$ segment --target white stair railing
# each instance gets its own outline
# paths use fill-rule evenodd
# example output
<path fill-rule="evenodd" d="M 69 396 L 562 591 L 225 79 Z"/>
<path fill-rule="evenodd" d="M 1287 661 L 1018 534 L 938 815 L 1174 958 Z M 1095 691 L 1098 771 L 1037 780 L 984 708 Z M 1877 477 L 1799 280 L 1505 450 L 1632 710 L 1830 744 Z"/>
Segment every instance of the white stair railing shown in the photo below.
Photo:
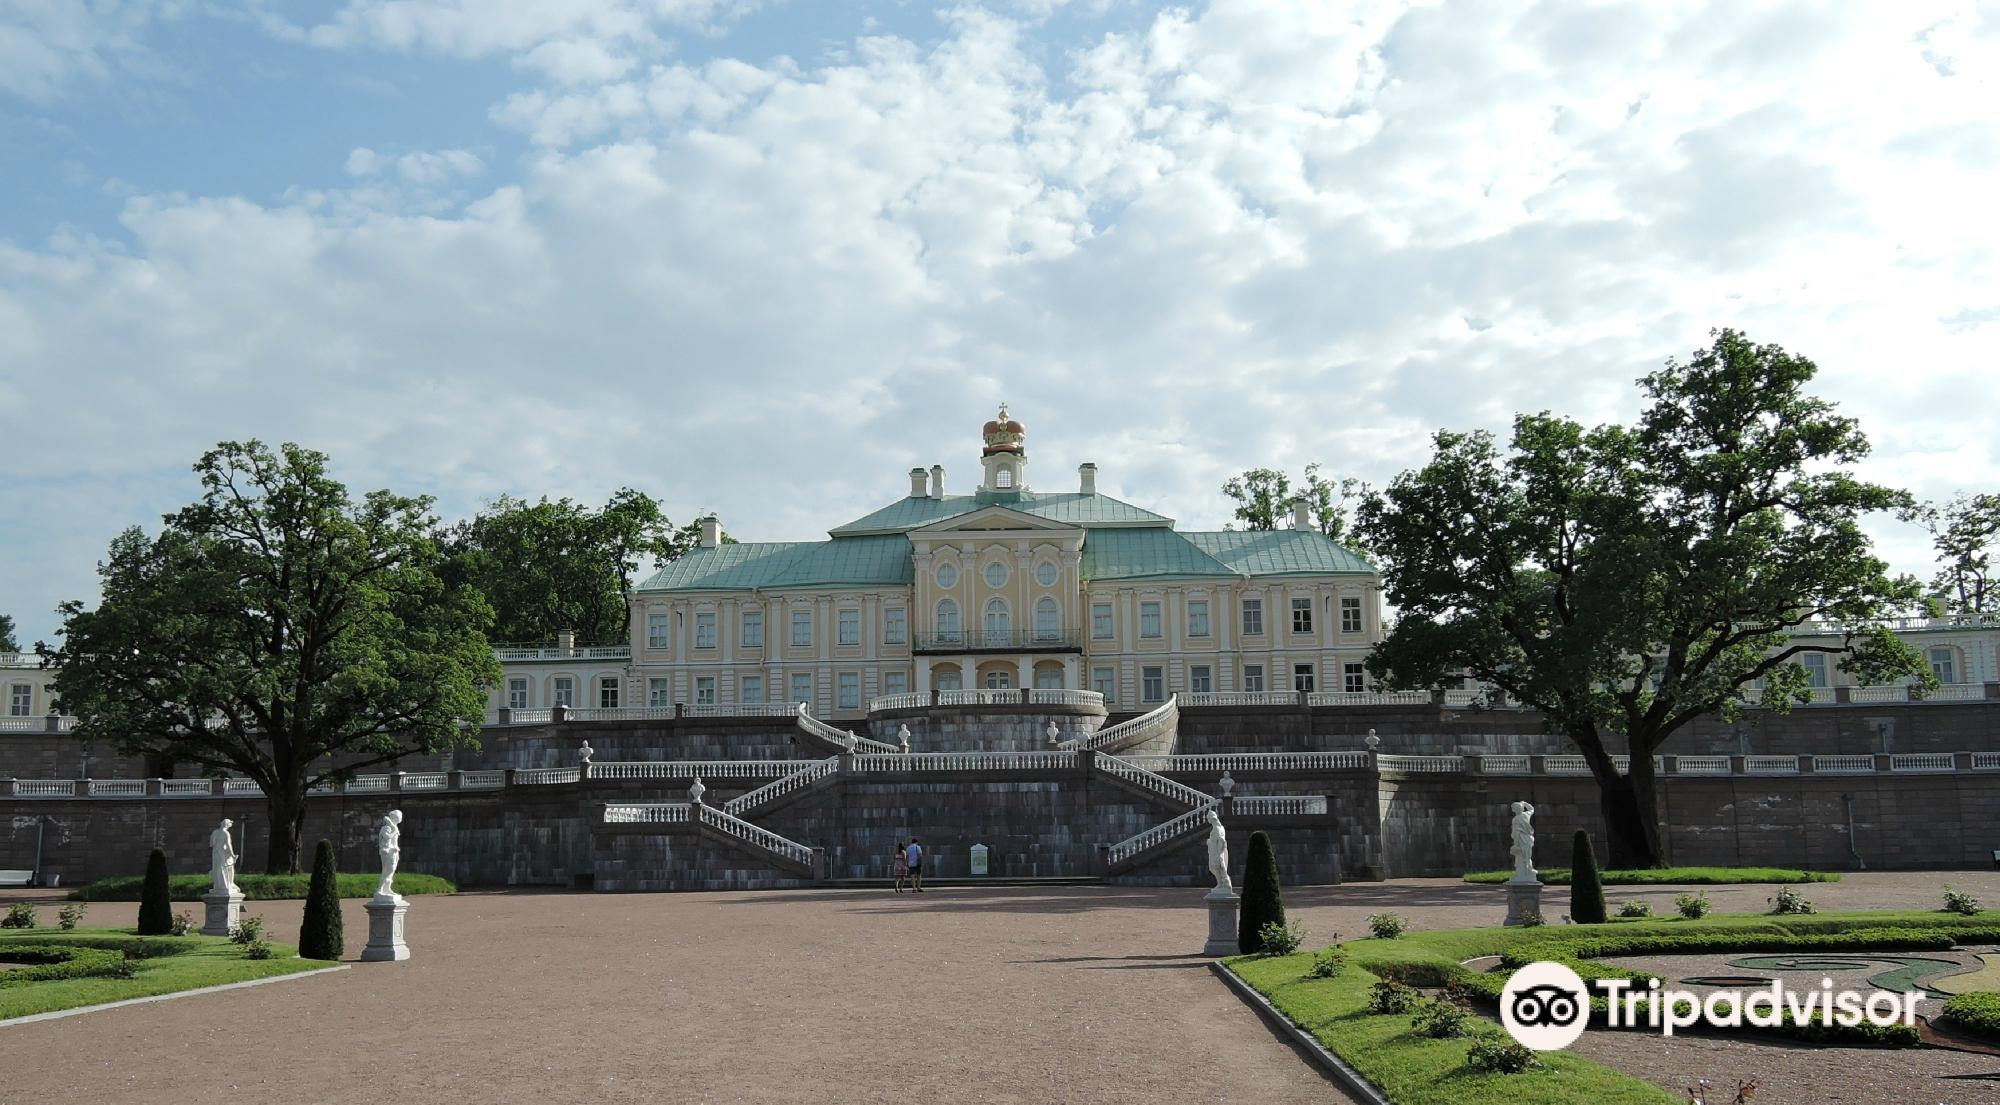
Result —
<path fill-rule="evenodd" d="M 1092 734 L 1060 743 L 1057 747 L 1063 750 L 1111 752 L 1136 744 L 1176 728 L 1179 714 L 1178 696 L 1174 696 L 1152 711 L 1116 725 L 1101 729 Z"/>
<path fill-rule="evenodd" d="M 807 704 L 801 702 L 795 723 L 801 732 L 832 745 L 845 752 L 893 753 L 899 751 L 897 746 L 859 736 L 837 728 L 810 715 Z"/>
<path fill-rule="evenodd" d="M 716 808 L 705 804 L 696 804 L 695 813 L 701 824 L 718 830 L 761 849 L 810 868 L 814 859 L 811 849 Z"/>
<path fill-rule="evenodd" d="M 810 765 L 723 803 L 723 809 L 730 814 L 759 808 L 778 798 L 809 786 L 816 781 L 837 774 L 840 765 L 838 757 L 830 757 L 824 760 L 812 761 Z"/>
<path fill-rule="evenodd" d="M 1218 805 L 1218 800 L 1211 799 L 1203 805 L 1110 846 L 1106 854 L 1108 865 L 1115 866 L 1147 850 L 1206 829 L 1208 813 Z"/>
<path fill-rule="evenodd" d="M 1095 769 L 1179 804 L 1192 808 L 1214 801 L 1211 796 L 1161 775 L 1114 756 L 1101 755 L 1092 759 Z"/>

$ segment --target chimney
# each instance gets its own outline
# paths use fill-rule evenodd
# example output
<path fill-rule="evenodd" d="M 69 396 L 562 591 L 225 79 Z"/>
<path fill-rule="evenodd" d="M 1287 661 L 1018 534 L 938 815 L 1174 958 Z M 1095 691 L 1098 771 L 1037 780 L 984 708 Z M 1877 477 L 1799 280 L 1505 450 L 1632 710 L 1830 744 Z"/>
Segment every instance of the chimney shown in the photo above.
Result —
<path fill-rule="evenodd" d="M 920 467 L 916 467 L 909 470 L 910 485 L 909 498 L 922 498 L 927 496 L 926 470 Z"/>
<path fill-rule="evenodd" d="M 721 542 L 721 527 L 718 516 L 711 514 L 700 519 L 700 548 L 717 548 Z"/>
<path fill-rule="evenodd" d="M 1095 482 L 1097 466 L 1089 461 L 1079 465 L 1079 493 L 1086 495 L 1096 494 Z"/>
<path fill-rule="evenodd" d="M 930 471 L 930 497 L 936 499 L 944 499 L 944 471 L 941 465 L 933 465 Z"/>
<path fill-rule="evenodd" d="M 1293 499 L 1292 506 L 1292 514 L 1293 528 L 1300 530 L 1309 530 L 1314 528 L 1312 523 L 1310 505 L 1307 499 L 1302 497 Z"/>

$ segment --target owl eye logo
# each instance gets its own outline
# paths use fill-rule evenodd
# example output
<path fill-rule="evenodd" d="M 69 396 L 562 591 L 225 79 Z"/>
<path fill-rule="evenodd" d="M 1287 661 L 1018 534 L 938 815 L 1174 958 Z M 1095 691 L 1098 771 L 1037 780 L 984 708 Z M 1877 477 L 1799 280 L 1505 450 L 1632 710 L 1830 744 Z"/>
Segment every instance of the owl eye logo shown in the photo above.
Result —
<path fill-rule="evenodd" d="M 1542 1027 L 1566 1026 L 1576 1020 L 1581 1011 L 1581 1004 L 1560 985 L 1544 984 L 1525 989 L 1514 996 L 1511 1012 L 1514 1020 L 1521 1024 Z"/>
<path fill-rule="evenodd" d="M 1573 1044 L 1587 1027 L 1590 1009 L 1588 988 L 1572 969 L 1561 964 L 1543 961 L 1529 964 L 1514 972 L 1502 990 L 1500 1006 L 1502 1024 L 1518 1043 L 1537 1051 L 1557 1050 Z"/>

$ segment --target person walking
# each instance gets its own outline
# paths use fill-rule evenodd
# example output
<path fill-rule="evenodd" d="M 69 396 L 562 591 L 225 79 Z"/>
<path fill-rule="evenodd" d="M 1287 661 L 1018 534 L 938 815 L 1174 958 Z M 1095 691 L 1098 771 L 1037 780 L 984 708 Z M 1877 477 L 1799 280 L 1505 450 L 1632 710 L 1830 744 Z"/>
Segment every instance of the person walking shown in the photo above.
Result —
<path fill-rule="evenodd" d="M 894 852 L 893 866 L 894 874 L 894 888 L 896 893 L 902 893 L 909 873 L 908 860 L 904 841 L 898 839 Z"/>
<path fill-rule="evenodd" d="M 922 878 L 922 861 L 923 851 L 917 839 L 912 837 L 904 851 L 908 872 L 914 892 L 923 893 Z"/>

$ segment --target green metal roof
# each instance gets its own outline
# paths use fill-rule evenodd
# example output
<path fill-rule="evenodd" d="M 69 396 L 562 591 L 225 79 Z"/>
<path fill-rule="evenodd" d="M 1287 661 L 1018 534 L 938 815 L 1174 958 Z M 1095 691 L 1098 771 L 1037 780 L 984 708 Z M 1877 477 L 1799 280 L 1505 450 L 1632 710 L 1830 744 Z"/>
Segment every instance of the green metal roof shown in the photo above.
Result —
<path fill-rule="evenodd" d="M 1192 532 L 1181 535 L 1203 552 L 1238 574 L 1254 576 L 1347 573 L 1375 573 L 1374 565 L 1351 549 L 1311 530 L 1275 530 L 1271 531 L 1214 531 Z"/>
<path fill-rule="evenodd" d="M 1196 577 L 1230 577 L 1238 574 L 1188 540 L 1187 536 L 1168 529 L 1144 528 L 1140 529 L 1091 531 L 1085 536 L 1082 552 L 1081 573 L 1084 580 Z"/>
<path fill-rule="evenodd" d="M 911 584 L 914 580 L 912 550 L 907 538 L 895 535 L 848 537 L 821 542 L 723 544 L 712 548 L 697 548 L 670 563 L 638 586 L 639 591 L 725 591 L 842 586 L 887 586 Z"/>
<path fill-rule="evenodd" d="M 1090 527 L 1170 527 L 1173 520 L 1105 495 L 1072 493 L 1049 494 L 1029 492 L 988 495 L 959 495 L 940 498 L 908 497 L 829 531 L 834 538 L 857 535 L 907 532 L 995 504 L 1058 523 Z"/>

